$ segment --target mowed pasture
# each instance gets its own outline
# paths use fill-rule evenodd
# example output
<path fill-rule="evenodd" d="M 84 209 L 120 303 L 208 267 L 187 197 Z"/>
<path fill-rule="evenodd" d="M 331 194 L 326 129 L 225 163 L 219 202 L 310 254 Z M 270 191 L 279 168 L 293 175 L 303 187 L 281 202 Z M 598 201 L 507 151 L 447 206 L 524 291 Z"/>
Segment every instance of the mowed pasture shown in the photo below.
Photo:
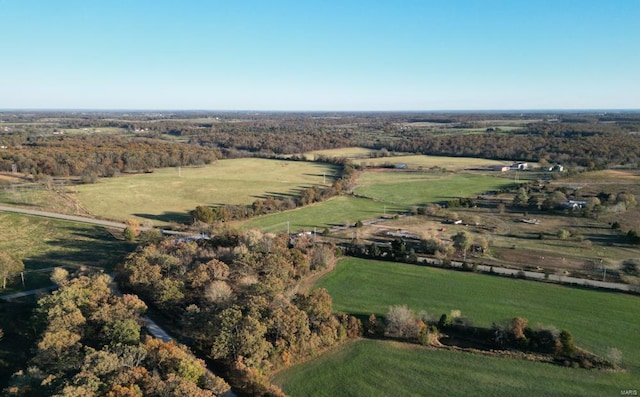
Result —
<path fill-rule="evenodd" d="M 198 205 L 249 204 L 257 199 L 269 196 L 284 197 L 297 195 L 300 189 L 316 185 L 330 184 L 336 171 L 334 166 L 324 164 L 247 158 L 246 159 L 221 160 L 209 166 L 197 168 L 167 168 L 148 173 L 101 179 L 95 184 L 77 186 L 68 192 L 94 215 L 110 219 L 123 220 L 133 217 L 161 224 L 173 221 L 186 222 L 190 220 L 188 213 Z"/>
<path fill-rule="evenodd" d="M 290 232 L 311 231 L 315 228 L 319 234 L 325 227 L 330 228 L 336 226 L 353 225 L 359 220 L 365 220 L 379 217 L 385 214 L 390 215 L 408 210 L 408 206 L 397 206 L 362 198 L 347 196 L 341 196 L 323 202 L 292 210 L 263 216 L 242 222 L 237 222 L 236 225 L 242 229 L 258 228 L 264 231 L 276 233 L 286 231 L 288 225 Z"/>
<path fill-rule="evenodd" d="M 469 197 L 512 185 L 513 180 L 492 175 L 469 173 L 431 173 L 411 172 L 399 170 L 383 170 L 381 171 L 369 171 L 361 173 L 354 192 L 359 195 L 369 197 L 377 200 L 400 205 L 414 205 L 444 201 L 460 197 Z"/>
<path fill-rule="evenodd" d="M 415 345 L 408 345 L 390 341 L 370 340 L 359 340 L 337 348 L 310 361 L 278 373 L 272 380 L 290 396 L 368 396 L 447 396 L 458 395 L 481 396 L 593 396 L 619 395 L 619 389 L 638 387 L 638 383 L 627 374 L 601 373 L 595 374 L 591 371 L 566 368 L 540 363 L 475 355 L 464 352 L 437 350 Z"/>
<path fill-rule="evenodd" d="M 354 163 L 367 167 L 377 167 L 390 164 L 404 164 L 407 168 L 424 170 L 435 168 L 445 169 L 451 171 L 457 171 L 476 168 L 483 169 L 497 165 L 505 165 L 511 162 L 478 158 L 418 155 L 407 153 L 393 152 L 391 156 L 381 157 L 376 157 L 381 151 L 358 147 L 350 147 L 344 148 L 321 150 L 306 153 L 304 154 L 310 158 L 320 155 L 332 158 L 345 158 L 353 160 Z"/>
<path fill-rule="evenodd" d="M 452 390 L 468 387 L 456 384 L 460 368 L 467 366 L 469 376 L 479 379 L 474 383 L 474 395 L 513 395 L 513 385 L 548 395 L 602 395 L 604 391 L 617 394 L 620 389 L 640 389 L 640 342 L 637 337 L 637 331 L 640 327 L 640 297 L 629 295 L 574 288 L 515 279 L 511 279 L 396 263 L 347 258 L 340 261 L 335 270 L 319 281 L 316 286 L 326 288 L 332 297 L 335 311 L 341 311 L 365 317 L 372 313 L 383 317 L 390 305 L 406 304 L 416 312 L 423 310 L 437 318 L 442 314 L 457 309 L 479 326 L 489 326 L 517 316 L 527 318 L 530 325 L 541 324 L 571 331 L 578 345 L 600 355 L 606 356 L 611 348 L 618 348 L 622 353 L 623 373 L 562 368 L 548 364 L 540 364 L 497 358 L 480 357 L 454 352 L 435 352 L 415 346 L 407 345 L 391 349 L 386 355 L 397 349 L 409 349 L 412 353 L 394 353 L 398 358 L 378 369 L 375 363 L 384 362 L 377 350 L 379 346 L 365 350 L 354 357 L 348 350 L 331 353 L 339 357 L 331 364 L 317 364 L 313 362 L 292 369 L 292 374 L 310 367 L 319 377 L 332 366 L 336 368 L 333 377 L 328 375 L 324 378 L 328 390 L 339 387 L 339 373 L 351 370 L 351 366 L 372 365 L 373 374 L 364 370 L 354 372 L 353 383 L 374 384 L 384 390 L 386 378 L 374 375 L 377 370 L 390 369 L 399 373 L 418 371 L 405 382 L 397 385 L 397 395 L 424 394 L 426 383 L 444 385 L 451 384 Z M 279 376 L 286 392 L 297 395 L 301 383 L 287 380 L 288 371 Z M 435 368 L 442 366 L 442 370 L 433 371 L 432 365 L 419 365 L 433 357 Z M 353 395 L 373 395 L 365 391 Z M 459 364 L 446 364 L 448 360 Z M 449 394 L 437 391 L 433 394 Z"/>
<path fill-rule="evenodd" d="M 312 159 L 316 158 L 318 156 L 323 156 L 331 158 L 344 158 L 353 159 L 370 158 L 378 152 L 378 151 L 371 149 L 359 147 L 349 147 L 343 148 L 328 149 L 313 151 L 305 153 L 305 156 Z"/>
<path fill-rule="evenodd" d="M 465 157 L 432 156 L 422 155 L 396 155 L 396 156 L 372 158 L 354 162 L 366 167 L 378 167 L 384 165 L 390 164 L 394 165 L 399 164 L 404 164 L 409 169 L 413 169 L 426 170 L 434 168 L 444 169 L 450 171 L 458 171 L 470 169 L 485 169 L 493 166 L 510 164 L 510 161 L 502 161 L 486 159 Z M 495 172 L 497 175 L 501 172 Z"/>
<path fill-rule="evenodd" d="M 25 265 L 25 287 L 23 288 L 19 276 L 15 275 L 9 279 L 7 291 L 1 291 L 8 293 L 18 290 L 38 288 L 50 284 L 49 277 L 52 267 L 63 266 L 71 269 L 86 266 L 104 269 L 107 273 L 133 249 L 134 245 L 118 239 L 102 227 L 26 215 L 0 212 L 0 250 L 10 253 L 23 261 Z"/>

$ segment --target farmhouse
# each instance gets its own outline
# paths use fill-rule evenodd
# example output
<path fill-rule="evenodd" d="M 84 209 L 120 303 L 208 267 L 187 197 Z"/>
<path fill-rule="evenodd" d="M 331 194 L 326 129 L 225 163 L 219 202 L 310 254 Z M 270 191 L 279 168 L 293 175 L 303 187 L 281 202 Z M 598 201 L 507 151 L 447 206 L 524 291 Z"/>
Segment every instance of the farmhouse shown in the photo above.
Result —
<path fill-rule="evenodd" d="M 513 163 L 510 167 L 511 170 L 524 170 L 528 169 L 528 163 L 524 162 L 515 162 L 517 163 Z"/>

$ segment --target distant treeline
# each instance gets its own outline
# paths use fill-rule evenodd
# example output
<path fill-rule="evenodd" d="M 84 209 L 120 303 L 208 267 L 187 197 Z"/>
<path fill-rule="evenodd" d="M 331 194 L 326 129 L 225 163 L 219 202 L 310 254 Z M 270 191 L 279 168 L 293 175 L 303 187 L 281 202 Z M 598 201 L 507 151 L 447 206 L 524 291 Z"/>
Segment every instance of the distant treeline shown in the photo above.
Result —
<path fill-rule="evenodd" d="M 193 166 L 209 164 L 217 158 L 215 151 L 192 145 L 177 144 L 158 140 L 107 135 L 85 135 L 81 136 L 38 137 L 30 138 L 22 144 L 5 148 L 0 151 L 0 171 L 17 171 L 31 174 L 36 178 L 43 175 L 56 176 L 72 176 L 109 177 L 119 172 L 149 172 L 156 168 L 182 166 Z"/>
<path fill-rule="evenodd" d="M 531 114 L 363 113 L 220 113 L 192 112 L 119 114 L 120 113 L 0 113 L 0 170 L 9 171 L 15 163 L 20 170 L 34 174 L 79 176 L 87 172 L 100 176 L 109 176 L 117 172 L 149 170 L 158 167 L 205 164 L 216 158 L 230 158 L 256 156 L 264 157 L 300 154 L 316 150 L 358 146 L 378 150 L 452 156 L 465 156 L 506 160 L 540 161 L 596 169 L 614 165 L 637 166 L 640 152 L 640 113 L 599 114 L 593 113 Z M 125 135 L 92 132 L 85 135 L 63 135 L 64 129 L 119 128 Z"/>

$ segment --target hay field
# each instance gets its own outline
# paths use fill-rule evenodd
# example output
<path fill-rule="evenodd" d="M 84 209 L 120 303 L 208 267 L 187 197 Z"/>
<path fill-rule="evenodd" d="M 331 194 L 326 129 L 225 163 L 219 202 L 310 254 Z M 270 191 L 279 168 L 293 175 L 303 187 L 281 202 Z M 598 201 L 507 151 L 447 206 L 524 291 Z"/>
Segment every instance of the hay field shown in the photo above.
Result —
<path fill-rule="evenodd" d="M 100 180 L 95 184 L 76 186 L 68 193 L 92 213 L 98 216 L 110 219 L 123 220 L 134 217 L 162 224 L 173 221 L 185 222 L 189 220 L 188 212 L 199 205 L 240 204 L 249 204 L 259 198 L 270 196 L 296 195 L 299 189 L 315 185 L 330 184 L 335 171 L 333 166 L 318 163 L 296 162 L 247 158 L 245 159 L 221 160 L 209 166 L 198 168 L 168 168 L 155 170 L 154 173 L 130 175 Z"/>

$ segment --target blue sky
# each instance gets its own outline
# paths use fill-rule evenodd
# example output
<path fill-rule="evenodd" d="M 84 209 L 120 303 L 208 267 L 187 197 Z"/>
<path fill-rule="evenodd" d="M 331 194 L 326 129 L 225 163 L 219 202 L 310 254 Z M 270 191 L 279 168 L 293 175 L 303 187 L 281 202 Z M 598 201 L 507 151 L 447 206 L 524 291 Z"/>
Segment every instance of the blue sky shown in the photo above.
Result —
<path fill-rule="evenodd" d="M 191 1 L 96 0 L 70 1 L 0 0 L 0 109 L 38 108 L 71 109 L 197 109 L 220 110 L 473 110 L 512 109 L 640 109 L 640 0 L 522 1 L 517 0 L 437 1 L 420 0 L 358 1 L 354 0 L 294 1 L 261 0 Z"/>

